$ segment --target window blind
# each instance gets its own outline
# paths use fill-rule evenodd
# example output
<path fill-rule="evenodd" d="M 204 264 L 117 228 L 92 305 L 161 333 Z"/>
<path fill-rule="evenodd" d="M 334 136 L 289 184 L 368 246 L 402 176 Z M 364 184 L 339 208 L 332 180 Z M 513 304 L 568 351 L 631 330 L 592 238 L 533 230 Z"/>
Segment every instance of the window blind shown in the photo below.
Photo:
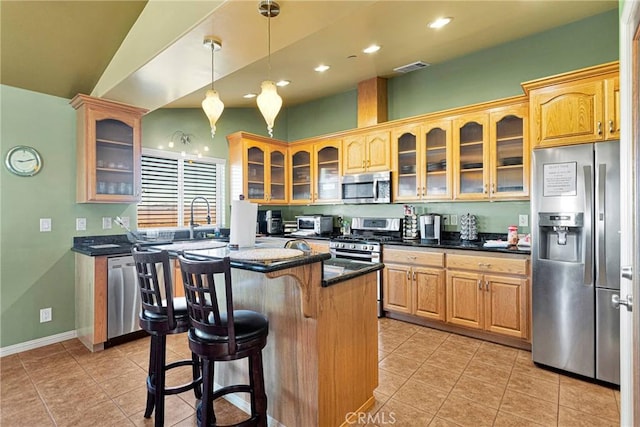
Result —
<path fill-rule="evenodd" d="M 201 161 L 176 157 L 174 153 L 167 153 L 167 158 L 160 154 L 143 154 L 141 165 L 142 191 L 141 200 L 137 206 L 138 228 L 182 227 L 189 225 L 191 201 L 196 197 L 204 197 L 209 203 L 211 215 L 211 224 L 222 223 L 224 219 L 219 213 L 223 192 L 223 180 L 224 164 L 213 162 L 215 159 Z M 207 223 L 207 205 L 204 200 L 199 199 L 194 201 L 194 222 L 203 225 Z"/>

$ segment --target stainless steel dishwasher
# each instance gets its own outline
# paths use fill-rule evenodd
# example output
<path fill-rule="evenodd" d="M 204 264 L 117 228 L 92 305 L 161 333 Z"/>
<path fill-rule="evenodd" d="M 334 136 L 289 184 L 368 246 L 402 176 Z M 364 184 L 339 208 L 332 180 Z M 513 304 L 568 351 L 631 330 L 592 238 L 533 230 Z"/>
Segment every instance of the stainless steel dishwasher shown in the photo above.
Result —
<path fill-rule="evenodd" d="M 112 257 L 108 259 L 108 272 L 107 307 L 108 311 L 107 322 L 108 327 L 107 338 L 110 339 L 140 330 L 139 321 L 139 312 L 141 308 L 141 298 L 137 283 L 135 263 L 131 255 L 127 256 Z"/>

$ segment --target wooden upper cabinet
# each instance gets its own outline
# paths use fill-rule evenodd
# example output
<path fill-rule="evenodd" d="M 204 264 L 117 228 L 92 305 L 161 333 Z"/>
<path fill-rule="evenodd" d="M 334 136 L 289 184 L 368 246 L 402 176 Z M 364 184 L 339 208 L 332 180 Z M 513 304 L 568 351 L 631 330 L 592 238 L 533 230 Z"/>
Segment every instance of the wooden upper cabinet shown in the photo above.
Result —
<path fill-rule="evenodd" d="M 620 93 L 619 76 L 605 79 L 605 98 L 606 102 L 605 109 L 605 139 L 610 140 L 616 140 L 620 138 L 620 119 L 621 115 L 620 108 Z"/>
<path fill-rule="evenodd" d="M 80 203 L 88 202 L 105 203 L 135 203 L 139 201 L 141 192 L 141 118 L 148 110 L 80 94 L 72 99 L 71 104 L 77 111 L 77 172 L 76 201 Z"/>
<path fill-rule="evenodd" d="M 390 131 L 381 131 L 379 132 L 350 136 L 344 139 L 343 146 L 343 170 L 345 174 L 356 173 L 382 171 L 390 170 L 391 165 L 390 146 Z"/>
<path fill-rule="evenodd" d="M 287 150 L 287 144 L 284 142 L 242 132 L 237 132 L 226 137 L 229 143 L 229 157 L 231 184 L 231 200 L 237 200 L 241 194 L 253 202 L 264 204 L 282 204 L 287 202 L 287 181 L 288 177 Z"/>
<path fill-rule="evenodd" d="M 341 174 L 340 162 L 341 140 L 329 140 L 320 142 L 296 145 L 290 146 L 289 155 L 291 167 L 291 183 L 289 199 L 290 204 L 306 204 L 314 202 L 339 202 L 341 198 L 340 178 Z"/>
<path fill-rule="evenodd" d="M 530 114 L 530 134 L 533 148 L 537 148 L 594 142 L 619 138 L 619 98 L 618 63 L 614 62 L 522 84 L 529 94 Z"/>
<path fill-rule="evenodd" d="M 392 170 L 396 173 L 392 175 L 394 186 L 394 201 L 404 201 L 438 199 L 450 199 L 452 194 L 451 153 L 451 120 L 445 119 L 437 121 L 432 121 L 421 124 L 406 125 L 394 130 L 393 134 L 392 155 Z"/>
<path fill-rule="evenodd" d="M 489 161 L 490 157 L 489 136 L 489 114 L 483 112 L 461 116 L 453 120 L 454 138 L 454 154 L 453 158 L 454 168 L 454 198 L 459 199 L 475 200 L 487 198 L 489 194 Z"/>
<path fill-rule="evenodd" d="M 528 105 L 525 101 L 517 105 L 502 107 L 490 111 L 490 189 L 489 194 L 491 199 L 498 199 L 503 198 L 508 199 L 525 198 L 529 197 L 529 186 L 530 154 L 528 138 Z"/>

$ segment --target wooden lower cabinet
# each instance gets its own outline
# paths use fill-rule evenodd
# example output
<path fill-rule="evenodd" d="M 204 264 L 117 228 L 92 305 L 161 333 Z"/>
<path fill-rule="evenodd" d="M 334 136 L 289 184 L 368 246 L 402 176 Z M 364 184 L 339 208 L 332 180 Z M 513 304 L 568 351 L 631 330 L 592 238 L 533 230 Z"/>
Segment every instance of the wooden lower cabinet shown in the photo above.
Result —
<path fill-rule="evenodd" d="M 505 259 L 481 256 L 449 255 L 447 259 L 447 271 L 446 290 L 447 312 L 446 321 L 456 325 L 483 330 L 526 340 L 529 336 L 528 317 L 529 310 L 528 283 L 528 259 Z M 472 271 L 461 271 L 456 268 L 470 268 L 474 266 Z M 505 272 L 513 272 L 513 274 L 502 274 Z M 501 274 L 494 274 L 495 270 Z"/>
<path fill-rule="evenodd" d="M 502 257 L 498 254 L 469 255 L 457 253 L 425 252 L 385 248 L 384 257 L 383 292 L 383 307 L 386 312 L 410 316 L 415 319 L 419 318 L 441 322 L 443 326 L 448 324 L 478 331 L 491 333 L 519 340 L 527 340 L 530 334 L 529 319 L 529 261 L 526 256 L 512 257 Z"/>
<path fill-rule="evenodd" d="M 444 303 L 445 292 L 444 287 L 445 282 L 444 265 L 444 254 L 440 253 L 415 251 L 396 249 L 385 249 L 384 256 L 386 260 L 383 277 L 383 309 L 436 320 L 445 320 Z M 392 262 L 404 260 L 405 264 Z"/>

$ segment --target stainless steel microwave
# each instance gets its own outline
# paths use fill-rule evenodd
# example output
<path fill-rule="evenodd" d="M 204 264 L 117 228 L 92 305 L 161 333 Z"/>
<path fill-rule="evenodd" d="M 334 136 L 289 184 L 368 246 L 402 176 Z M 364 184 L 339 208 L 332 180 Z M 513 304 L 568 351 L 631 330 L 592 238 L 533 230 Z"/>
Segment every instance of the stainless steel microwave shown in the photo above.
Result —
<path fill-rule="evenodd" d="M 345 203 L 391 203 L 391 171 L 385 172 L 381 172 L 345 175 L 342 178 L 342 201 Z"/>

